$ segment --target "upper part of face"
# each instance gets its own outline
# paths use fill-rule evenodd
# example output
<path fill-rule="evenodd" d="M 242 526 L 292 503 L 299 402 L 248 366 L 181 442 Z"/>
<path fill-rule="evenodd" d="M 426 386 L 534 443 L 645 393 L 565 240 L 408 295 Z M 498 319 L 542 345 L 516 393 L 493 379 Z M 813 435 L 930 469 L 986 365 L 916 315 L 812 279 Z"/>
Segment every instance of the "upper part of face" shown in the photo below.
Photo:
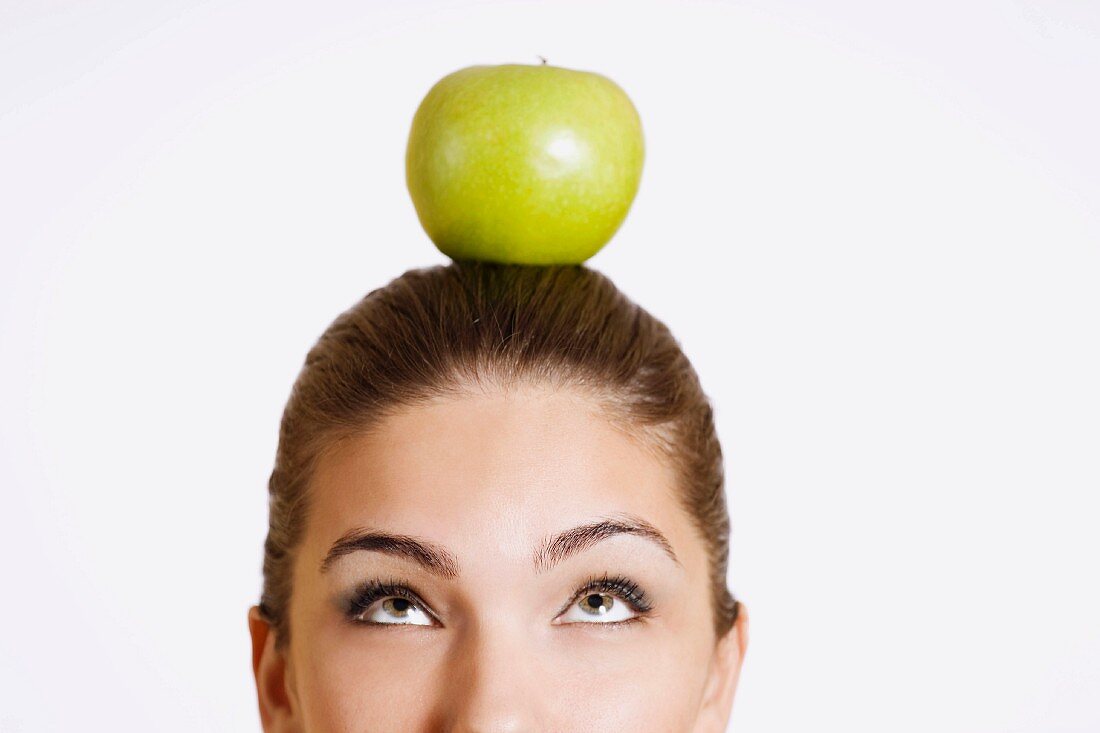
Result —
<path fill-rule="evenodd" d="M 477 731 L 488 733 L 579 730 L 676 732 L 693 730 L 714 648 L 705 548 L 678 504 L 672 470 L 600 416 L 592 403 L 570 392 L 528 387 L 519 390 L 452 398 L 409 409 L 386 419 L 377 431 L 349 442 L 321 462 L 311 487 L 311 513 L 295 568 L 286 684 L 300 728 L 311 733 Z M 351 550 L 320 569 L 333 544 L 358 529 L 414 537 L 445 553 L 453 577 L 435 572 L 395 551 Z M 607 519 L 648 522 L 664 536 L 675 559 L 654 539 L 635 533 L 607 533 L 554 564 L 543 548 L 559 533 Z M 588 581 L 608 576 L 636 583 L 651 611 L 638 613 L 618 590 L 582 590 Z M 415 601 L 389 594 L 349 612 L 358 590 L 373 580 L 409 587 Z"/>

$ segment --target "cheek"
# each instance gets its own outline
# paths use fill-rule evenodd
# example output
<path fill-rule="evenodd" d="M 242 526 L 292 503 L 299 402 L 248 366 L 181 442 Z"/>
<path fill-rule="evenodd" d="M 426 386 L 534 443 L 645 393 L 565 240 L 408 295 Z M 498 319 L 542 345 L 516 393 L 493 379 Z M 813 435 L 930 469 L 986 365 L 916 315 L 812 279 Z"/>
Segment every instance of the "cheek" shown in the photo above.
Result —
<path fill-rule="evenodd" d="M 402 629 L 398 630 L 353 630 L 312 640 L 296 678 L 296 686 L 300 694 L 304 729 L 310 733 L 369 733 L 375 731 L 427 731 L 432 729 L 431 716 L 439 684 L 437 672 L 445 664 L 430 635 L 419 630 Z"/>
<path fill-rule="evenodd" d="M 691 731 L 705 680 L 699 654 L 683 637 L 657 629 L 623 629 L 618 631 L 556 630 L 540 639 L 516 639 L 506 651 L 497 646 L 493 667 L 477 667 L 483 651 L 464 644 L 455 633 L 408 629 L 355 630 L 309 641 L 308 654 L 295 675 L 305 729 L 311 733 L 365 733 L 400 730 L 415 733 L 436 730 L 467 715 L 481 715 L 498 705 L 515 709 L 497 711 L 535 724 L 538 730 L 628 730 L 638 733 L 679 733 Z"/>
<path fill-rule="evenodd" d="M 628 631 L 622 640 L 607 641 L 596 636 L 561 645 L 562 657 L 554 656 L 556 669 L 547 672 L 547 680 L 557 680 L 554 697 L 559 703 L 561 716 L 555 729 L 578 730 L 630 731 L 640 733 L 681 733 L 691 730 L 702 694 L 705 670 L 699 667 L 697 650 L 674 635 L 642 632 L 633 638 Z"/>

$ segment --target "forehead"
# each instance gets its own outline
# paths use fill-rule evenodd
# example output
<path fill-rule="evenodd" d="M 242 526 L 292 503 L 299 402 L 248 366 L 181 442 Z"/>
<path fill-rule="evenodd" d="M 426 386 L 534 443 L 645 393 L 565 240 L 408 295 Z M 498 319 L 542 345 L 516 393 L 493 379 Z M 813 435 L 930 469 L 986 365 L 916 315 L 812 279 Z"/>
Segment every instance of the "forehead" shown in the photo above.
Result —
<path fill-rule="evenodd" d="M 594 402 L 570 391 L 533 386 L 507 392 L 496 391 L 443 399 L 404 410 L 383 420 L 371 434 L 354 438 L 320 461 L 311 486 L 311 512 L 303 550 L 320 557 L 331 542 L 352 528 L 369 527 L 429 537 L 465 555 L 529 557 L 530 546 L 548 534 L 612 513 L 631 512 L 653 523 L 676 546 L 690 542 L 689 524 L 676 502 L 675 477 L 670 467 L 619 430 L 600 414 Z"/>

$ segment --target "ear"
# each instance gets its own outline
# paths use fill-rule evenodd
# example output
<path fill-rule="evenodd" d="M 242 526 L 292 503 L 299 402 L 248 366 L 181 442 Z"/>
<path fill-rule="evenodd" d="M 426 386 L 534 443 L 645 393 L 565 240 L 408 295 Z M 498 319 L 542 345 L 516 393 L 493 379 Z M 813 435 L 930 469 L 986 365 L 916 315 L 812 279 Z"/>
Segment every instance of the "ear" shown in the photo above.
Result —
<path fill-rule="evenodd" d="M 735 623 L 717 643 L 712 657 L 703 698 L 695 729 L 697 733 L 724 733 L 727 729 L 740 672 L 748 642 L 748 614 L 745 605 L 738 601 L 738 611 Z"/>
<path fill-rule="evenodd" d="M 248 613 L 249 629 L 252 641 L 252 665 L 256 684 L 261 722 L 264 733 L 291 733 L 299 729 L 299 723 L 295 719 L 288 694 L 286 657 L 275 648 L 276 636 L 271 626 L 260 611 L 259 606 L 252 606 Z"/>

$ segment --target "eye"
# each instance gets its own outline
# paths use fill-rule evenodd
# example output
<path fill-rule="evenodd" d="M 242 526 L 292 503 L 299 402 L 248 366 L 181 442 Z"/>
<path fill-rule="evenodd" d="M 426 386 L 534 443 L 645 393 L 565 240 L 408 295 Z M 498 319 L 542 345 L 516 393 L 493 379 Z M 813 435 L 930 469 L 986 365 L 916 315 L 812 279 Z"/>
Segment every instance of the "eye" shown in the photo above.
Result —
<path fill-rule="evenodd" d="M 397 625 L 407 624 L 418 625 L 433 625 L 429 616 L 412 602 L 405 598 L 387 598 L 375 603 L 371 609 L 367 609 L 355 616 L 355 620 L 363 622 Z"/>
<path fill-rule="evenodd" d="M 348 615 L 349 619 L 356 623 L 380 625 L 413 625 L 430 626 L 435 625 L 433 618 L 425 609 L 415 594 L 406 586 L 393 584 L 372 582 L 359 589 L 349 602 Z"/>
<path fill-rule="evenodd" d="M 573 602 L 563 619 L 563 623 L 592 622 L 602 623 L 621 622 L 634 617 L 634 612 L 622 601 L 609 594 L 603 593 L 589 593 L 577 601 Z"/>
<path fill-rule="evenodd" d="M 637 620 L 651 611 L 652 607 L 648 602 L 644 591 L 635 583 L 626 578 L 618 577 L 610 578 L 605 576 L 601 578 L 594 578 L 581 587 L 565 611 L 560 617 L 563 624 L 576 623 L 590 623 L 607 624 L 626 623 Z"/>

